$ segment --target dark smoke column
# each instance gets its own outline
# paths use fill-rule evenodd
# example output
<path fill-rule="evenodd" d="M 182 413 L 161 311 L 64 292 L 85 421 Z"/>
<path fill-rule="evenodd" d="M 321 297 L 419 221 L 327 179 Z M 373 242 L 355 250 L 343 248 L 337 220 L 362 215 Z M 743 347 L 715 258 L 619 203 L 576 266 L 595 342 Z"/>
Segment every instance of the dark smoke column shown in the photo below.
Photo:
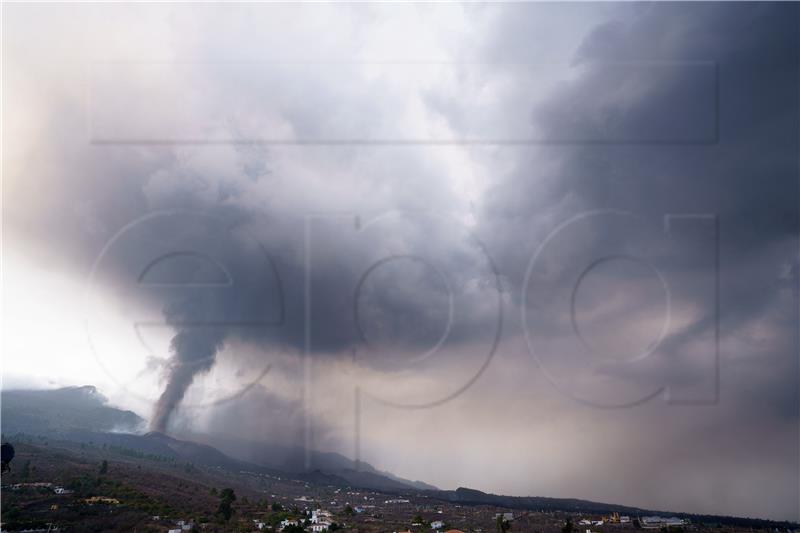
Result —
<path fill-rule="evenodd" d="M 172 356 L 166 371 L 167 385 L 156 403 L 150 429 L 156 431 L 165 432 L 171 415 L 182 400 L 186 392 L 196 376 L 213 368 L 217 352 L 222 348 L 225 335 L 225 327 L 211 325 L 207 319 L 212 314 L 214 299 L 191 298 L 166 308 L 164 312 L 168 322 L 176 329 L 176 334 L 171 341 L 170 348 Z"/>

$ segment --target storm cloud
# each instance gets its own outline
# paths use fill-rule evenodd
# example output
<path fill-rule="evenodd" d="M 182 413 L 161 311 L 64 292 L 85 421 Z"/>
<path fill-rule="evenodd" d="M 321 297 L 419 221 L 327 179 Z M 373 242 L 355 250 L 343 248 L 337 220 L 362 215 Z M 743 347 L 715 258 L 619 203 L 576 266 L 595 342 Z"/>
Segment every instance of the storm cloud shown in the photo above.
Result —
<path fill-rule="evenodd" d="M 154 410 L 150 425 L 161 431 L 235 432 L 235 412 L 244 413 L 240 431 L 254 438 L 302 434 L 312 420 L 318 431 L 303 443 L 350 452 L 353 397 L 373 400 L 374 412 L 364 407 L 361 450 L 370 461 L 409 477 L 505 492 L 582 497 L 677 510 L 798 518 L 796 300 L 798 209 L 798 6 L 789 3 L 400 5 L 396 6 L 109 6 L 74 11 L 62 25 L 63 7 L 10 6 L 4 43 L 9 57 L 5 128 L 20 135 L 6 141 L 4 235 L 15 253 L 87 284 L 94 355 L 113 375 L 116 344 L 93 338 L 108 313 L 133 322 L 138 350 L 130 374 L 113 377 L 120 389 L 146 398 Z M 414 457 L 410 441 L 440 430 L 449 435 Z M 292 406 L 284 418 L 262 404 Z M 27 33 L 32 27 L 48 36 L 34 44 Z M 520 476 L 515 461 L 538 475 Z M 94 29 L 77 39 L 79 23 Z M 601 480 L 624 478 L 613 488 Z"/>

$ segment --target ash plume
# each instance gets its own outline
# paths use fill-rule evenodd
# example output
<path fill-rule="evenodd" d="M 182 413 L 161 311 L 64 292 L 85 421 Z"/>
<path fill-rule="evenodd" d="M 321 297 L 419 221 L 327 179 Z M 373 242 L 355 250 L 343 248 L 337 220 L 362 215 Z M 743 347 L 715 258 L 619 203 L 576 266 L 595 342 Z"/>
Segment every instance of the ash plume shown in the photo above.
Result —
<path fill-rule="evenodd" d="M 222 347 L 226 332 L 225 328 L 201 323 L 205 302 L 193 298 L 167 308 L 165 312 L 168 322 L 176 328 L 176 333 L 170 344 L 171 358 L 166 370 L 167 383 L 155 406 L 151 426 L 153 431 L 166 432 L 171 416 L 182 400 L 186 392 L 196 376 L 210 370 L 214 364 L 217 353 Z"/>

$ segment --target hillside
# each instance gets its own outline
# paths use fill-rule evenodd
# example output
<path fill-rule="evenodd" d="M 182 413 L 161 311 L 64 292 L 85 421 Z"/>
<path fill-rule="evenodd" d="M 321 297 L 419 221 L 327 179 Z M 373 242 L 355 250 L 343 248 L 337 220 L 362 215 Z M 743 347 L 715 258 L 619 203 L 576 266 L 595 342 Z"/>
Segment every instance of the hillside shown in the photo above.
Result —
<path fill-rule="evenodd" d="M 406 480 L 362 462 L 357 470 L 352 460 L 340 454 L 315 451 L 308 452 L 302 448 L 209 435 L 194 435 L 190 438 L 176 438 L 159 432 L 141 433 L 129 432 L 144 427 L 144 420 L 134 413 L 108 406 L 105 398 L 92 385 L 45 391 L 3 391 L 2 396 L 2 423 L 3 439 L 18 443 L 36 443 L 59 442 L 64 448 L 78 450 L 82 457 L 90 450 L 98 450 L 94 455 L 114 457 L 127 461 L 145 461 L 141 464 L 157 469 L 183 467 L 191 471 L 198 469 L 222 478 L 256 476 L 263 487 L 265 480 L 288 480 L 308 488 L 328 487 L 332 490 L 366 490 L 442 502 L 463 507 L 492 507 L 532 512 L 606 515 L 615 512 L 632 516 L 645 515 L 675 515 L 696 522 L 724 524 L 747 527 L 770 527 L 784 524 L 758 519 L 702 515 L 642 509 L 628 506 L 568 498 L 495 495 L 464 487 L 453 490 L 440 490 L 423 482 Z M 306 456 L 310 457 L 310 468 L 306 468 Z"/>
<path fill-rule="evenodd" d="M 21 434 L 56 437 L 75 442 L 110 446 L 130 450 L 135 453 L 171 458 L 175 460 L 234 470 L 252 470 L 262 472 L 277 472 L 302 476 L 309 472 L 305 462 L 307 453 L 303 447 L 282 446 L 266 442 L 253 442 L 227 437 L 191 434 L 181 440 L 158 432 L 142 434 L 146 422 L 135 413 L 108 406 L 106 398 L 94 387 L 88 385 L 50 390 L 14 390 L 2 392 L 2 432 L 5 437 Z M 407 480 L 387 472 L 382 472 L 363 462 L 355 470 L 353 460 L 340 454 L 313 450 L 308 455 L 312 461 L 310 469 L 329 475 L 331 482 L 338 485 L 383 490 L 403 490 L 407 489 L 436 490 L 434 486 L 422 482 Z"/>
<path fill-rule="evenodd" d="M 146 422 L 134 412 L 115 408 L 107 405 L 107 399 L 93 386 L 83 386 L 46 390 L 14 390 L 2 391 L 0 398 L 2 413 L 2 434 L 26 433 L 33 434 L 60 434 L 73 431 L 123 431 L 134 432 L 144 428 Z"/>
<path fill-rule="evenodd" d="M 265 467 L 288 472 L 299 473 L 316 470 L 341 477 L 354 486 L 366 487 L 384 490 L 399 490 L 412 488 L 419 490 L 438 490 L 436 486 L 417 480 L 409 480 L 388 472 L 377 469 L 369 463 L 362 461 L 356 467 L 354 460 L 337 453 L 311 450 L 307 453 L 305 448 L 298 446 L 284 446 L 267 442 L 255 442 L 229 436 L 215 435 L 189 434 L 188 439 L 209 444 L 238 459 Z"/>

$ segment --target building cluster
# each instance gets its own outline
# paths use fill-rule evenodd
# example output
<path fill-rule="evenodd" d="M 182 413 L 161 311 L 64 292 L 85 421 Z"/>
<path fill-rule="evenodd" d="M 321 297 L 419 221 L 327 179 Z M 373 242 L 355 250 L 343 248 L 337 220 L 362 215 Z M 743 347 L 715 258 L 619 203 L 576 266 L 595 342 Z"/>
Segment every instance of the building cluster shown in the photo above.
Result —
<path fill-rule="evenodd" d="M 328 531 L 333 523 L 333 514 L 329 511 L 321 509 L 315 509 L 311 511 L 310 519 L 302 520 L 304 519 L 289 518 L 282 520 L 279 525 L 279 532 L 290 526 L 302 526 L 315 533 Z M 268 527 L 265 523 L 254 520 L 256 527 L 260 530 Z"/>
<path fill-rule="evenodd" d="M 310 518 L 311 523 L 310 527 L 311 531 L 315 532 L 327 531 L 332 523 L 332 513 L 325 510 L 317 509 L 312 511 L 311 520 Z"/>
<path fill-rule="evenodd" d="M 181 520 L 176 521 L 176 527 L 168 529 L 168 533 L 182 533 L 186 531 L 191 531 L 195 524 L 191 521 Z"/>
<path fill-rule="evenodd" d="M 639 518 L 639 522 L 642 528 L 647 529 L 659 529 L 663 527 L 680 527 L 688 524 L 687 520 L 676 517 L 644 516 Z"/>
<path fill-rule="evenodd" d="M 85 499 L 84 498 L 84 502 L 90 505 L 100 504 L 111 505 L 120 505 L 120 500 L 116 498 L 109 497 L 103 496 L 93 496 Z"/>
<path fill-rule="evenodd" d="M 623 525 L 630 525 L 635 521 L 642 529 L 657 529 L 673 527 L 681 527 L 691 524 L 688 520 L 676 517 L 643 516 L 633 519 L 629 516 L 624 515 L 614 512 L 609 516 L 605 516 L 598 518 L 583 518 L 578 521 L 578 525 L 583 526 Z M 592 533 L 592 529 L 586 529 L 586 533 Z"/>
<path fill-rule="evenodd" d="M 605 524 L 614 524 L 618 525 L 623 524 L 631 524 L 631 517 L 624 515 L 621 516 L 617 511 L 608 516 L 604 516 L 597 519 L 592 519 L 584 518 L 579 521 L 578 524 L 584 526 L 602 526 Z"/>
<path fill-rule="evenodd" d="M 29 483 L 18 483 L 2 486 L 2 490 L 6 490 L 17 491 L 25 489 L 47 489 L 51 490 L 58 495 L 63 495 L 72 494 L 74 491 L 65 488 L 54 484 L 50 482 L 33 482 Z"/>

